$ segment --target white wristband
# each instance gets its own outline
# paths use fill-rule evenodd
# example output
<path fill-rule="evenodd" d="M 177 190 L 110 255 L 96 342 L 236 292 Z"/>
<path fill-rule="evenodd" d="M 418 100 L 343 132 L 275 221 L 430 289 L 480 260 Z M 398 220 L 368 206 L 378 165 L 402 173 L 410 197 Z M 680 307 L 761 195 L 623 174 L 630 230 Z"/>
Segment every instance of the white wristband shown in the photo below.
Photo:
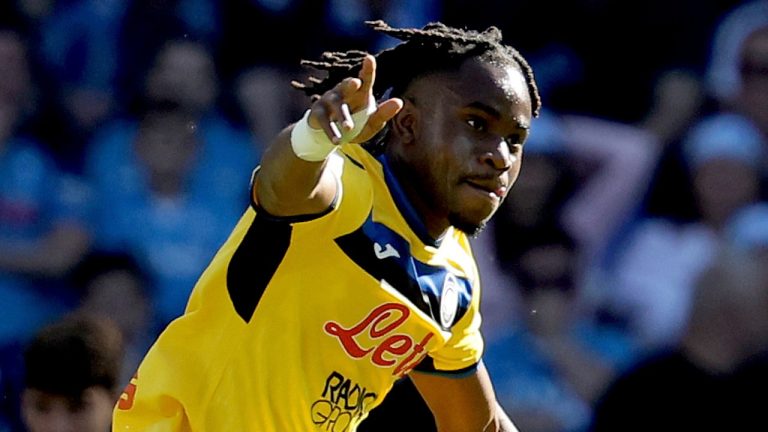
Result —
<path fill-rule="evenodd" d="M 308 116 L 312 110 L 307 110 L 302 118 L 294 126 L 291 132 L 291 146 L 294 153 L 301 159 L 312 162 L 324 161 L 327 157 L 336 147 L 322 129 L 315 129 L 310 127 L 308 123 Z"/>
<path fill-rule="evenodd" d="M 331 152 L 335 150 L 336 146 L 327 136 L 322 129 L 315 129 L 309 126 L 308 119 L 311 110 L 307 110 L 301 120 L 295 124 L 291 134 L 291 145 L 296 156 L 304 160 L 314 162 L 325 160 Z M 335 124 L 337 130 L 341 132 L 341 137 L 338 144 L 343 144 L 349 142 L 361 132 L 371 115 L 376 112 L 377 108 L 376 100 L 371 96 L 367 107 L 351 115 L 353 124 L 353 128 L 347 131 L 340 127 L 338 123 Z"/>

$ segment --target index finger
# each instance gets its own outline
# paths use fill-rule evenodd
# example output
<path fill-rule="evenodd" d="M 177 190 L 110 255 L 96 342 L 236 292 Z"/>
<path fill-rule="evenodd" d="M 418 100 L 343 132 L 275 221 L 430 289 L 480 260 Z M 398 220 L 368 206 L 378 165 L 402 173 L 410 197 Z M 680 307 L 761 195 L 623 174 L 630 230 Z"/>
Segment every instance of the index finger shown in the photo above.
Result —
<path fill-rule="evenodd" d="M 373 84 L 375 80 L 376 73 L 376 60 L 373 55 L 367 54 L 363 59 L 361 69 L 358 76 L 362 82 L 362 85 L 360 89 L 364 94 L 368 94 L 372 92 Z"/>

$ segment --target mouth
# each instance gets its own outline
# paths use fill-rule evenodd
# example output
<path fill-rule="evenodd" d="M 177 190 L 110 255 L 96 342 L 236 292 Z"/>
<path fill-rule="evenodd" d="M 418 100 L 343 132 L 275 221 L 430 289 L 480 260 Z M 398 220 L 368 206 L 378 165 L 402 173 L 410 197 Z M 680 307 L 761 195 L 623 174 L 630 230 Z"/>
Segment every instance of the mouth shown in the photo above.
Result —
<path fill-rule="evenodd" d="M 508 187 L 497 179 L 485 179 L 469 178 L 462 182 L 477 191 L 490 196 L 495 199 L 500 200 L 504 198 L 507 193 Z"/>

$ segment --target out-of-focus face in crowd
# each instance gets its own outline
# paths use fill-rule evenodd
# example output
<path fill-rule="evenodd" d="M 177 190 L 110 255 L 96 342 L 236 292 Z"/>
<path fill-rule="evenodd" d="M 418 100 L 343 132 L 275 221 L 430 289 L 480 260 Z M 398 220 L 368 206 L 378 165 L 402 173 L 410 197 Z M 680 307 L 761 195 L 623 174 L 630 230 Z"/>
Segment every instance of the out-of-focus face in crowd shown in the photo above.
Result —
<path fill-rule="evenodd" d="M 165 46 L 156 59 L 153 67 L 150 71 L 147 78 L 147 96 L 152 102 L 171 103 L 191 114 L 197 114 L 205 112 L 213 104 L 218 92 L 216 75 L 213 60 L 209 52 L 202 46 L 192 42 L 174 41 Z"/>
<path fill-rule="evenodd" d="M 22 402 L 24 420 L 30 432 L 108 432 L 111 422 L 111 415 L 114 404 L 114 397 L 106 388 L 94 386 L 86 389 L 80 397 L 70 397 L 33 389 L 26 390 Z"/>
<path fill-rule="evenodd" d="M 742 50 L 740 67 L 742 80 L 742 86 L 740 96 L 741 105 L 757 124 L 764 134 L 768 136 L 768 27 L 762 27 L 751 34 L 744 43 Z"/>

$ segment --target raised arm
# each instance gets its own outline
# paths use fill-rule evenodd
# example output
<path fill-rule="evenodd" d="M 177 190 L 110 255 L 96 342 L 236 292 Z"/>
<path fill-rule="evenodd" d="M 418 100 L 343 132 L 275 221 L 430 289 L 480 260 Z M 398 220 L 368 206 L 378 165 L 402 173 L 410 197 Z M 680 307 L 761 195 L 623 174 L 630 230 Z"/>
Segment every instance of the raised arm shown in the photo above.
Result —
<path fill-rule="evenodd" d="M 358 76 L 344 79 L 314 102 L 305 118 L 281 131 L 263 155 L 262 163 L 253 188 L 254 199 L 265 211 L 276 216 L 291 216 L 323 213 L 331 204 L 336 194 L 337 183 L 330 172 L 325 169 L 327 157 L 336 145 L 347 141 L 362 142 L 370 138 L 383 127 L 385 123 L 397 113 L 402 106 L 400 99 L 388 99 L 372 110 L 370 104 L 376 104 L 372 94 L 372 87 L 375 79 L 376 63 L 375 58 L 369 55 L 364 60 Z M 353 113 L 355 118 L 363 118 L 362 124 L 356 126 L 353 120 Z M 361 116 L 356 113 L 371 112 L 370 116 Z"/>
<path fill-rule="evenodd" d="M 439 432 L 519 432 L 497 401 L 490 378 L 484 365 L 481 363 L 471 375 L 460 377 L 451 377 L 413 371 L 409 376 L 419 391 L 434 415 L 437 426 Z"/>
<path fill-rule="evenodd" d="M 648 131 L 629 125 L 602 119 L 571 115 L 563 116 L 567 139 L 566 144 L 576 157 L 596 164 L 598 168 L 574 197 L 569 200 L 563 211 L 563 222 L 584 247 L 589 258 L 599 258 L 609 243 L 639 204 L 662 150 L 661 143 Z"/>

